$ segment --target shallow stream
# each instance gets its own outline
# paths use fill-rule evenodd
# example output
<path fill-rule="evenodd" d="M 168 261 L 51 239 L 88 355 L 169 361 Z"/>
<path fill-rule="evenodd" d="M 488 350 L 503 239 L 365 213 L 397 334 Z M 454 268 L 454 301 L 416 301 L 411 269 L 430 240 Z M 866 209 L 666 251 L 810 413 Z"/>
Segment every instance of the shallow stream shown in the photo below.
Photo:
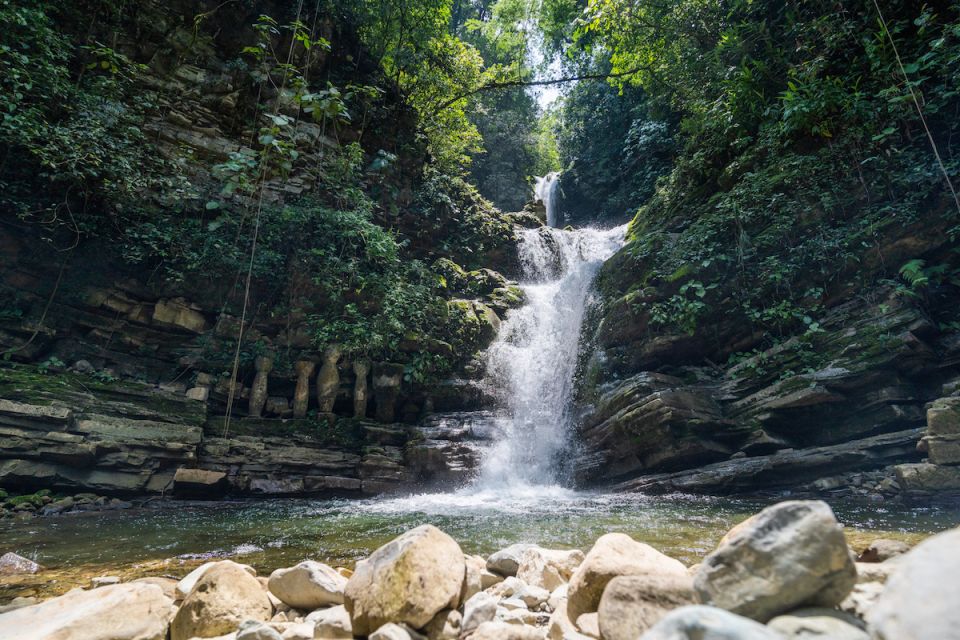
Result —
<path fill-rule="evenodd" d="M 2 547 L 38 561 L 49 569 L 35 576 L 0 579 L 0 601 L 19 595 L 47 595 L 86 585 L 90 577 L 111 574 L 127 578 L 148 575 L 182 576 L 198 563 L 215 558 L 229 558 L 253 565 L 261 574 L 309 558 L 347 567 L 405 530 L 424 523 L 434 524 L 453 536 L 466 552 L 486 555 L 515 542 L 530 542 L 557 548 L 588 548 L 599 535 L 615 531 L 627 533 L 690 565 L 712 550 L 728 528 L 775 500 L 571 492 L 562 488 L 541 486 L 518 489 L 510 493 L 474 491 L 364 500 L 282 500 L 206 503 L 170 501 L 124 511 L 95 512 L 0 522 Z M 832 505 L 847 530 L 851 545 L 857 550 L 877 536 L 914 542 L 928 535 L 960 524 L 960 503 L 931 505 L 842 501 Z"/>

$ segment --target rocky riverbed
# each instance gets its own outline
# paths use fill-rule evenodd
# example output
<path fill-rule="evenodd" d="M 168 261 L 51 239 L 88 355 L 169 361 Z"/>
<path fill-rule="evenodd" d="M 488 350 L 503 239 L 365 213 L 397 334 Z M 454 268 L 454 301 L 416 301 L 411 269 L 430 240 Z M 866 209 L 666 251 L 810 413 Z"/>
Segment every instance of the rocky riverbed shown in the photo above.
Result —
<path fill-rule="evenodd" d="M 367 637 L 374 640 L 459 639 L 635 640 L 737 638 L 746 640 L 808 638 L 896 640 L 953 638 L 960 625 L 960 611 L 954 606 L 960 596 L 960 527 L 936 535 L 914 546 L 878 539 L 860 549 L 851 549 L 829 505 L 819 501 L 789 501 L 770 506 L 732 528 L 700 563 L 691 567 L 623 533 L 604 533 L 587 549 L 549 549 L 529 544 L 514 544 L 487 557 L 465 554 L 457 541 L 433 525 L 419 525 L 383 545 L 350 569 L 307 560 L 260 577 L 254 568 L 229 560 L 204 563 L 183 576 L 138 578 L 123 582 L 115 576 L 100 576 L 88 586 L 48 600 L 18 598 L 0 613 L 0 640 L 189 640 L 197 637 L 224 640 L 298 640 Z"/>

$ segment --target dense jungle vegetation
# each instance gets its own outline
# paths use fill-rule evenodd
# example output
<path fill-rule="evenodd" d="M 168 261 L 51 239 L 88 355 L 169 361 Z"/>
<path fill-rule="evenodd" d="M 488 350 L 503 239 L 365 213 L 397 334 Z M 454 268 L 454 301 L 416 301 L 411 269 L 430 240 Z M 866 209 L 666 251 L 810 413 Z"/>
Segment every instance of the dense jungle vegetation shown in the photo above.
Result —
<path fill-rule="evenodd" d="M 308 322 L 315 345 L 341 342 L 349 353 L 405 363 L 412 380 L 442 374 L 477 345 L 483 319 L 447 301 L 459 297 L 447 260 L 467 271 L 489 266 L 510 272 L 502 257 L 513 232 L 503 211 L 519 211 L 530 198 L 532 177 L 563 169 L 564 202 L 573 217 L 611 224 L 632 218 L 628 246 L 602 284 L 641 327 L 693 334 L 719 313 L 770 339 L 818 332 L 818 316 L 832 295 L 884 279 L 924 306 L 957 294 L 960 205 L 952 191 L 960 165 L 955 147 L 960 118 L 960 8 L 955 3 L 885 0 L 778 2 L 762 0 L 413 0 L 154 2 L 129 0 L 0 0 L 0 203 L 5 223 L 28 230 L 49 245 L 52 265 L 86 263 L 143 274 L 156 289 L 200 297 L 251 322 Z M 213 57 L 216 46 L 231 53 L 219 66 L 236 91 L 208 108 L 220 114 L 220 126 L 245 145 L 218 159 L 159 152 L 156 132 L 144 123 L 172 118 L 164 99 L 165 76 Z M 882 254 L 877 247 L 930 219 L 925 232 L 943 239 L 932 255 Z M 536 100 L 535 83 L 563 79 L 561 99 L 547 106 Z M 306 121 L 319 127 L 323 144 L 309 150 L 298 127 Z M 4 315 L 26 314 L 14 296 L 1 292 Z M 243 348 L 245 363 L 261 348 L 254 337 Z M 230 349 L 210 356 L 229 361 Z"/>

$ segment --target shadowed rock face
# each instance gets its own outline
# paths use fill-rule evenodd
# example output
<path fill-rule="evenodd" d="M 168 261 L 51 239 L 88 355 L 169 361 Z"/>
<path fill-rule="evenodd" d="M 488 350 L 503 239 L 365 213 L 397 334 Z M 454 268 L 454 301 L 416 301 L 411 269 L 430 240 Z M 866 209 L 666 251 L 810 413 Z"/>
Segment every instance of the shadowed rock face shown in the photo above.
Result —
<path fill-rule="evenodd" d="M 594 387 L 595 399 L 581 422 L 578 478 L 583 484 L 616 486 L 620 490 L 718 492 L 747 492 L 760 489 L 792 487 L 839 472 L 877 468 L 901 462 L 918 462 L 923 454 L 915 449 L 925 421 L 924 404 L 956 389 L 948 383 L 959 376 L 960 341 L 939 332 L 920 311 L 892 297 L 872 303 L 856 300 L 833 307 L 823 320 L 812 354 L 803 355 L 796 338 L 736 364 L 670 367 L 670 376 L 656 370 L 674 362 L 691 362 L 689 337 L 677 337 L 686 347 L 664 343 L 667 337 L 653 335 L 643 341 L 602 321 L 598 334 L 607 333 L 596 361 L 596 381 L 612 380 Z M 955 436 L 929 434 L 925 440 L 942 460 L 953 460 Z M 936 475 L 930 484 L 951 484 L 941 466 L 934 472 L 925 468 L 905 470 L 915 486 Z M 660 350 L 645 361 L 617 359 L 651 349 Z M 652 368 L 624 376 L 637 365 Z M 939 409 L 942 423 L 950 413 Z M 718 325 L 721 335 L 731 329 Z"/>

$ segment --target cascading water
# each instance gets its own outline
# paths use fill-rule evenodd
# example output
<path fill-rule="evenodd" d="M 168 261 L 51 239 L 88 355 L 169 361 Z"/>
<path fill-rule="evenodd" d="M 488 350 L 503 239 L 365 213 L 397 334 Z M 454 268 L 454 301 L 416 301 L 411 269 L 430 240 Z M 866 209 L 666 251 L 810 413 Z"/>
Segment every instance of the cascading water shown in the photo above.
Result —
<path fill-rule="evenodd" d="M 488 385 L 499 397 L 509 416 L 504 422 L 504 434 L 485 456 L 475 487 L 483 490 L 512 491 L 533 485 L 552 485 L 563 481 L 564 465 L 560 455 L 569 445 L 570 413 L 581 330 L 594 278 L 603 262 L 623 244 L 624 227 L 610 230 L 585 229 L 574 231 L 562 231 L 549 228 L 521 232 L 520 255 L 525 280 L 520 284 L 528 299 L 525 305 L 509 314 L 487 355 Z"/>
<path fill-rule="evenodd" d="M 536 178 L 534 189 L 536 199 L 542 201 L 546 210 L 547 225 L 550 227 L 557 227 L 559 222 L 556 212 L 556 193 L 559 187 L 559 172 L 551 172 L 545 176 Z"/>

